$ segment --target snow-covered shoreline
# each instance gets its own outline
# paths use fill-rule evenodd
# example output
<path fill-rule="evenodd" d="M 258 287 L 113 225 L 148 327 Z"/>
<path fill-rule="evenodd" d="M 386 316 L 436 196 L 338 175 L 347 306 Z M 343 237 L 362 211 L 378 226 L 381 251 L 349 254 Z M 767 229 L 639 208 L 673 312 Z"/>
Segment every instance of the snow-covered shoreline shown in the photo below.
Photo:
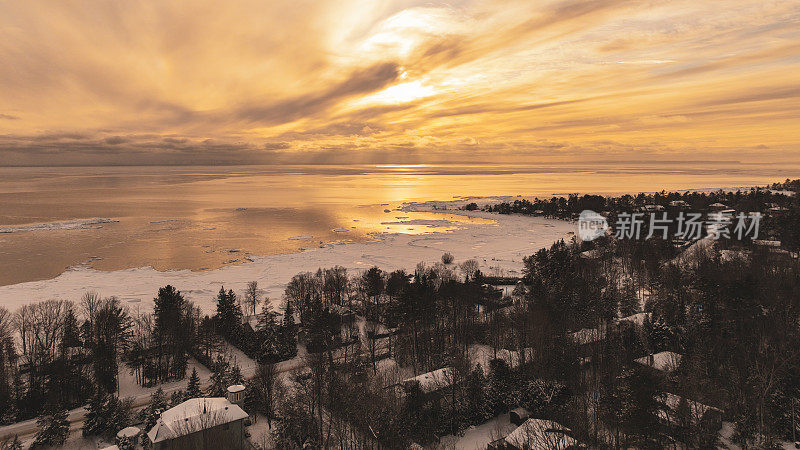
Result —
<path fill-rule="evenodd" d="M 455 223 L 455 229 L 425 234 L 382 233 L 375 236 L 377 241 L 362 243 L 350 243 L 310 249 L 297 253 L 277 254 L 252 258 L 251 262 L 204 271 L 175 270 L 158 271 L 150 267 L 143 267 L 107 272 L 84 267 L 74 267 L 52 279 L 22 283 L 0 287 L 0 304 L 11 311 L 27 303 L 54 298 L 78 301 L 85 292 L 94 291 L 103 296 L 116 296 L 133 309 L 149 310 L 159 287 L 170 283 L 206 312 L 211 312 L 214 306 L 213 299 L 221 286 L 238 292 L 243 291 L 247 282 L 255 280 L 277 307 L 286 284 L 297 273 L 340 265 L 355 273 L 375 265 L 385 270 L 404 269 L 412 270 L 420 260 L 430 264 L 439 261 L 444 252 L 452 252 L 457 262 L 472 258 L 477 259 L 483 271 L 491 273 L 494 267 L 510 275 L 519 274 L 522 268 L 522 259 L 574 231 L 574 225 L 567 222 L 537 217 L 500 215 L 478 211 L 466 211 L 454 209 L 474 199 L 462 199 L 444 202 L 405 203 L 403 210 L 414 212 L 439 212 L 492 220 L 492 223 Z M 484 201 L 497 201 L 493 198 Z"/>

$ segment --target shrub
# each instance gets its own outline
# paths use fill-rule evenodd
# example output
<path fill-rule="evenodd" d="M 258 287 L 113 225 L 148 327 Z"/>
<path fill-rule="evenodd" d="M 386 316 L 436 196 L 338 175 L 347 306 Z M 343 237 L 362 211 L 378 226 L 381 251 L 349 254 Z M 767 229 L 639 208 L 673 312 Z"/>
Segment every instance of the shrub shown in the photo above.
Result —
<path fill-rule="evenodd" d="M 442 255 L 441 259 L 443 264 L 449 264 L 453 263 L 454 259 L 453 255 L 451 253 L 447 252 Z"/>

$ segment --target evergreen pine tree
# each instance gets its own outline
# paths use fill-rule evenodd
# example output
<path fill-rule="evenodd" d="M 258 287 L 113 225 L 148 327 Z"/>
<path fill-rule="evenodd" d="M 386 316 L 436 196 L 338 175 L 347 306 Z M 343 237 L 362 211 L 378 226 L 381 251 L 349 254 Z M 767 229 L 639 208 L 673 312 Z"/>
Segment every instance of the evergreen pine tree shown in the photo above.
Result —
<path fill-rule="evenodd" d="M 291 302 L 287 302 L 284 314 L 280 338 L 280 347 L 281 359 L 288 359 L 294 357 L 297 353 L 297 328 L 295 323 L 293 307 Z"/>
<path fill-rule="evenodd" d="M 169 406 L 169 407 L 173 407 L 183 402 L 186 398 L 185 394 L 183 390 L 176 390 L 170 395 Z"/>
<path fill-rule="evenodd" d="M 240 307 L 237 302 L 236 294 L 231 290 L 226 292 L 222 286 L 217 297 L 217 311 L 215 318 L 218 328 L 218 332 L 224 336 L 229 337 L 234 336 L 237 332 L 241 324 L 242 316 L 242 312 Z"/>
<path fill-rule="evenodd" d="M 67 419 L 67 410 L 59 409 L 51 413 L 38 417 L 37 422 L 38 430 L 31 448 L 49 447 L 57 447 L 63 445 L 69 433 L 69 422 Z"/>
<path fill-rule="evenodd" d="M 84 419 L 82 434 L 85 437 L 100 434 L 104 431 L 105 417 L 104 417 L 106 398 L 108 395 L 99 389 L 90 399 Z"/>
<path fill-rule="evenodd" d="M 210 378 L 211 385 L 209 388 L 208 395 L 212 397 L 220 397 L 226 395 L 229 378 L 230 365 L 222 356 L 218 356 L 217 359 L 213 365 L 213 369 Z"/>
<path fill-rule="evenodd" d="M 167 409 L 168 403 L 166 395 L 161 387 L 160 387 L 151 394 L 149 405 L 140 412 L 139 417 L 144 423 L 145 429 L 149 430 L 156 424 L 162 412 Z"/>
<path fill-rule="evenodd" d="M 229 371 L 228 382 L 229 385 L 240 384 L 244 384 L 244 378 L 240 368 L 238 365 L 234 364 Z M 227 385 L 226 388 L 227 390 Z"/>
<path fill-rule="evenodd" d="M 279 328 L 275 318 L 275 314 L 272 310 L 268 301 L 263 306 L 260 314 L 257 328 L 260 341 L 260 346 L 258 352 L 258 358 L 260 362 L 277 362 L 280 358 L 281 351 L 280 344 Z"/>
<path fill-rule="evenodd" d="M 188 382 L 186 393 L 186 397 L 190 399 L 202 397 L 202 393 L 200 387 L 200 379 L 198 374 L 196 368 L 194 368 Z"/>
<path fill-rule="evenodd" d="M 81 345 L 80 334 L 77 319 L 72 309 L 73 308 L 68 308 L 64 318 L 62 340 L 62 352 L 68 348 L 77 347 Z"/>

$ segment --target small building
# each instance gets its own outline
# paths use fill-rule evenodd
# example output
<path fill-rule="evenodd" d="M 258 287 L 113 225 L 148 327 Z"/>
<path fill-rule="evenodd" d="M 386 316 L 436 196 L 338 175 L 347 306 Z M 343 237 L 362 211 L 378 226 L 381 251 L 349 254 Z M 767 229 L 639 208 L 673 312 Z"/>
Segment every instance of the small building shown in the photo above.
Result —
<path fill-rule="evenodd" d="M 227 400 L 232 403 L 241 406 L 244 399 L 246 386 L 242 385 L 232 385 L 227 388 Z"/>
<path fill-rule="evenodd" d="M 147 434 L 152 450 L 173 450 L 190 448 L 199 449 L 237 450 L 246 448 L 245 435 L 245 420 L 249 417 L 245 411 L 225 398 L 196 398 L 188 400 L 163 412 L 157 423 Z"/>
<path fill-rule="evenodd" d="M 505 443 L 504 448 L 518 450 L 564 450 L 578 448 L 579 442 L 569 435 L 571 431 L 567 428 L 555 422 L 548 420 L 528 418 L 525 422 L 512 432 L 504 439 Z"/>
<path fill-rule="evenodd" d="M 637 363 L 663 373 L 669 373 L 677 369 L 682 358 L 682 355 L 668 351 L 664 351 L 633 360 Z"/>

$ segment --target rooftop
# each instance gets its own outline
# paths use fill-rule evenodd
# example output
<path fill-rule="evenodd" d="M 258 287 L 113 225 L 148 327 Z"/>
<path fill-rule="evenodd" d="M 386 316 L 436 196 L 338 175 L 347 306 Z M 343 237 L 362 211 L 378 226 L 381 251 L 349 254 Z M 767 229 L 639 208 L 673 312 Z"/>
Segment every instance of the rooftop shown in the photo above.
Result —
<path fill-rule="evenodd" d="M 576 440 L 566 434 L 571 430 L 553 421 L 530 418 L 506 437 L 505 440 L 508 444 L 520 449 L 524 448 L 532 450 L 563 450 L 579 443 Z"/>
<path fill-rule="evenodd" d="M 152 443 L 171 439 L 223 424 L 246 418 L 249 415 L 238 406 L 230 403 L 226 398 L 196 398 L 188 400 L 163 412 L 158 422 L 147 434 Z"/>
<path fill-rule="evenodd" d="M 655 369 L 664 372 L 670 372 L 676 369 L 680 363 L 682 355 L 668 351 L 664 351 L 636 359 L 635 362 Z"/>
<path fill-rule="evenodd" d="M 400 385 L 405 385 L 414 382 L 418 382 L 421 390 L 426 393 L 432 392 L 444 387 L 449 386 L 452 382 L 453 369 L 449 367 L 445 367 L 404 380 Z"/>
<path fill-rule="evenodd" d="M 576 332 L 571 333 L 571 338 L 579 345 L 584 345 L 596 342 L 605 339 L 606 335 L 605 327 L 599 327 L 601 328 L 586 329 L 582 329 Z"/>

